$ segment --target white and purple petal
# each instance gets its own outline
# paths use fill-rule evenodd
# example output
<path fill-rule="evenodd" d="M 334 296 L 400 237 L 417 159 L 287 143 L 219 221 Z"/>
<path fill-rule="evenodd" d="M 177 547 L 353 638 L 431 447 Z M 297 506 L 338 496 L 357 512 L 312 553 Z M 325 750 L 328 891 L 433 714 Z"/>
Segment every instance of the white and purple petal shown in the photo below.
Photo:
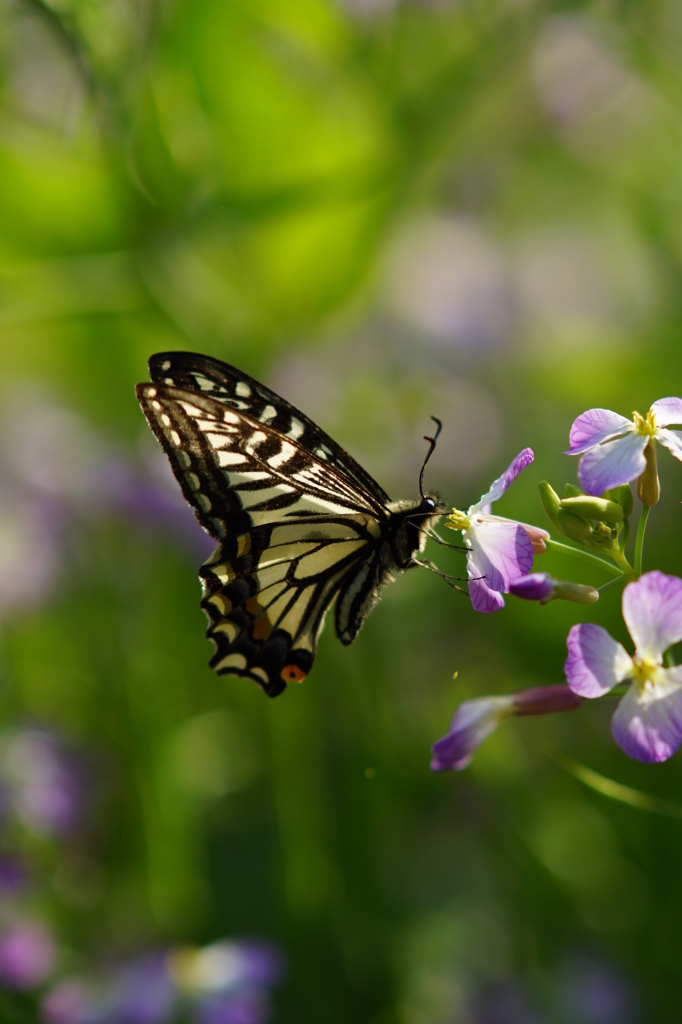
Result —
<path fill-rule="evenodd" d="M 654 421 L 656 427 L 666 427 L 675 424 L 682 425 L 682 399 L 675 397 L 670 397 L 654 401 L 650 411 L 654 413 Z"/>
<path fill-rule="evenodd" d="M 528 573 L 532 567 L 533 559 L 533 546 L 530 537 L 520 524 L 493 516 L 473 516 L 465 536 L 471 543 L 477 567 L 481 569 L 489 588 L 499 592 L 507 592 L 511 583 Z"/>
<path fill-rule="evenodd" d="M 488 492 L 481 497 L 477 503 L 470 508 L 469 512 L 482 510 L 484 506 L 488 506 L 500 498 L 523 469 L 533 462 L 534 456 L 532 449 L 526 448 L 519 453 L 504 473 L 493 482 Z"/>
<path fill-rule="evenodd" d="M 570 447 L 566 454 L 575 455 L 580 454 L 595 446 L 620 435 L 635 430 L 633 422 L 610 410 L 599 408 L 589 410 L 577 417 L 571 428 L 569 437 Z"/>
<path fill-rule="evenodd" d="M 461 770 L 469 764 L 476 749 L 496 728 L 500 721 L 514 713 L 513 706 L 513 696 L 483 698 L 465 701 L 458 708 L 451 722 L 449 732 L 432 746 L 433 757 L 430 766 L 432 771 L 437 772 L 452 770 L 456 771 Z"/>
<path fill-rule="evenodd" d="M 655 436 L 658 441 L 669 450 L 672 455 L 681 462 L 682 460 L 682 433 L 678 431 L 666 429 L 657 429 Z"/>
<path fill-rule="evenodd" d="M 646 467 L 644 451 L 649 441 L 648 437 L 634 433 L 629 433 L 623 436 L 615 438 L 589 450 L 582 455 L 578 469 L 578 477 L 581 485 L 587 494 L 598 496 L 610 489 L 630 482 L 640 476 Z"/>
<path fill-rule="evenodd" d="M 633 667 L 632 660 L 620 643 L 614 640 L 604 628 L 591 623 L 583 623 L 572 627 L 567 637 L 568 657 L 565 663 L 565 671 L 567 682 L 571 689 L 580 696 L 588 698 L 596 698 L 602 696 L 631 674 Z"/>
<path fill-rule="evenodd" d="M 469 577 L 469 594 L 474 610 L 485 614 L 489 614 L 497 611 L 504 607 L 505 602 L 501 594 L 488 586 L 483 571 L 476 561 L 474 553 L 469 552 L 467 559 L 467 569 Z"/>
<path fill-rule="evenodd" d="M 663 678 L 642 694 L 637 686 L 633 685 L 621 701 L 612 718 L 612 734 L 615 740 L 628 756 L 647 763 L 663 762 L 673 755 L 682 741 L 682 669 L 679 665 L 677 669 L 663 670 L 658 674 Z"/>
<path fill-rule="evenodd" d="M 682 639 L 682 579 L 652 570 L 626 586 L 622 598 L 623 617 L 639 654 L 656 660 L 668 647 Z"/>

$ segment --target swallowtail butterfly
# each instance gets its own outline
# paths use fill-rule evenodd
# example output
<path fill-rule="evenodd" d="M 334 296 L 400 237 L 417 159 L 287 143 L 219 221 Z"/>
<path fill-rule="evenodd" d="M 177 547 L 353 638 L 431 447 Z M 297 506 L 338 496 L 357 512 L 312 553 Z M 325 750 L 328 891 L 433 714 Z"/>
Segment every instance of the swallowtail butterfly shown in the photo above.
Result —
<path fill-rule="evenodd" d="M 269 389 L 228 364 L 193 353 L 169 352 L 153 355 L 149 362 L 151 382 L 137 385 L 136 394 L 150 426 L 167 455 L 183 493 L 201 525 L 218 543 L 200 571 L 203 593 L 201 604 L 208 618 L 207 636 L 216 644 L 210 664 L 218 673 L 252 678 L 270 697 L 281 693 L 291 681 L 301 682 L 311 669 L 324 618 L 335 598 L 335 631 L 343 644 L 351 644 L 387 582 L 418 563 L 415 556 L 424 549 L 429 519 L 446 509 L 435 493 L 414 501 L 392 501 L 370 475 L 345 451 L 308 418 Z"/>

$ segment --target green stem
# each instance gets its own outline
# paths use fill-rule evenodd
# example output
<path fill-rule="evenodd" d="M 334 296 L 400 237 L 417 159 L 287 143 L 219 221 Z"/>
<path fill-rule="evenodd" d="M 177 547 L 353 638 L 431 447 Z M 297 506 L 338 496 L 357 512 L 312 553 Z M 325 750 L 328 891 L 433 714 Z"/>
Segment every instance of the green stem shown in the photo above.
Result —
<path fill-rule="evenodd" d="M 552 539 L 546 539 L 545 543 L 548 549 L 563 553 L 568 553 L 584 561 L 588 562 L 592 565 L 597 564 L 611 575 L 619 579 L 623 574 L 620 569 L 601 558 L 592 554 L 589 552 Z"/>
<path fill-rule="evenodd" d="M 642 568 L 643 546 L 645 531 L 650 510 L 650 506 L 646 505 L 642 505 L 635 544 L 634 563 L 634 570 L 637 576 L 641 575 Z"/>
<path fill-rule="evenodd" d="M 619 546 L 617 542 L 613 542 L 609 552 L 617 564 L 624 575 L 632 577 L 635 573 L 632 567 L 627 560 L 623 550 Z"/>
<path fill-rule="evenodd" d="M 627 579 L 627 575 L 623 574 L 618 577 L 610 580 L 598 588 L 597 588 L 600 595 L 606 591 L 617 585 Z"/>

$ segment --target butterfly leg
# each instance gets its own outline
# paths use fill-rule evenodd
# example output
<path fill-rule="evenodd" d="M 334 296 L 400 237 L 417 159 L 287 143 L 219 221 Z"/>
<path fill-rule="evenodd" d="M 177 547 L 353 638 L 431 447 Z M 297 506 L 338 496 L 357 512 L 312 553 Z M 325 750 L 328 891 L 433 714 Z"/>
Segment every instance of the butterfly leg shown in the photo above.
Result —
<path fill-rule="evenodd" d="M 443 540 L 433 529 L 429 527 L 425 530 L 427 537 L 436 541 L 441 546 L 451 549 L 466 553 L 469 549 L 462 545 L 455 545 Z"/>
<path fill-rule="evenodd" d="M 468 592 L 451 582 L 453 580 L 468 582 L 468 578 L 459 577 L 444 573 L 440 570 L 428 559 L 424 561 L 414 558 L 412 560 L 414 564 L 421 566 L 433 572 L 445 580 L 451 588 L 467 595 Z"/>

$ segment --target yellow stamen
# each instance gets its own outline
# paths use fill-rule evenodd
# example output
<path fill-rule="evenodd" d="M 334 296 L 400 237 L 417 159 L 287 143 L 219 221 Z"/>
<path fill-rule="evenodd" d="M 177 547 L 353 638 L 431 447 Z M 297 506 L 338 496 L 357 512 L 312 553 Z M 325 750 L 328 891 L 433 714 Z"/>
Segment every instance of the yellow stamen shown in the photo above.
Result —
<path fill-rule="evenodd" d="M 446 524 L 451 529 L 464 531 L 469 528 L 470 522 L 469 516 L 465 513 L 456 509 L 453 509 L 451 514 L 447 517 Z"/>
<path fill-rule="evenodd" d="M 647 688 L 647 684 L 653 683 L 660 670 L 660 666 L 657 661 L 637 655 L 633 659 L 633 667 L 632 678 L 642 693 Z"/>
<path fill-rule="evenodd" d="M 633 420 L 637 433 L 643 436 L 653 437 L 656 431 L 655 420 L 655 414 L 650 409 L 645 418 L 638 412 L 633 410 Z"/>

